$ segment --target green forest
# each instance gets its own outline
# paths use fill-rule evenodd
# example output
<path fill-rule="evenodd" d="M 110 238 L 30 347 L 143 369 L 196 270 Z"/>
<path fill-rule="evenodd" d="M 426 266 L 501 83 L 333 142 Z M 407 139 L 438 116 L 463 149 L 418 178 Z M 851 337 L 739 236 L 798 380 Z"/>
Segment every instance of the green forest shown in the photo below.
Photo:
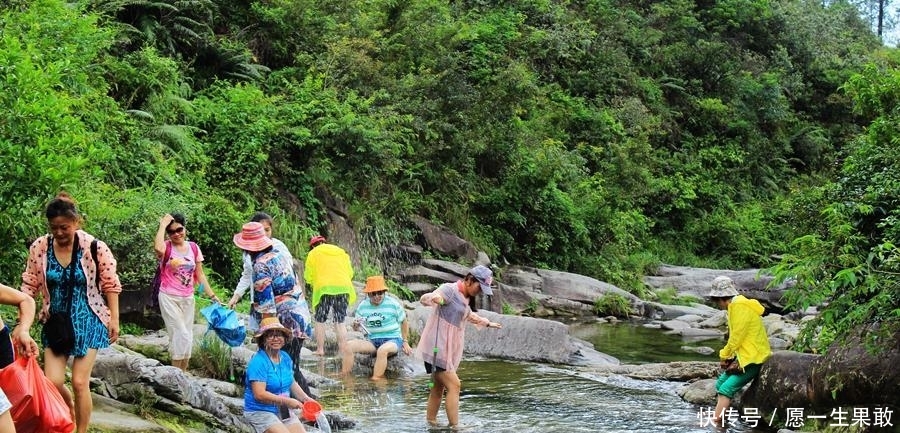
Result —
<path fill-rule="evenodd" d="M 302 259 L 309 235 L 324 229 L 327 199 L 345 202 L 350 223 L 363 236 L 403 240 L 411 216 L 420 215 L 452 229 L 500 262 L 580 272 L 645 296 L 640 278 L 660 263 L 733 269 L 762 268 L 795 285 L 788 299 L 794 308 L 827 304 L 815 325 L 825 345 L 860 323 L 900 324 L 900 209 L 900 68 L 898 50 L 884 47 L 855 9 L 845 3 L 798 0 L 573 0 L 569 1 L 291 0 L 216 2 L 209 0 L 7 0 L 0 8 L 0 207 L 0 282 L 18 285 L 29 242 L 47 231 L 44 204 L 62 189 L 73 195 L 85 217 L 85 228 L 107 242 L 117 257 L 125 286 L 147 286 L 156 266 L 151 243 L 160 217 L 171 210 L 186 213 L 192 238 L 202 245 L 216 290 L 229 293 L 240 270 L 239 251 L 230 240 L 254 211 L 265 210 L 277 218 L 276 234 Z"/>

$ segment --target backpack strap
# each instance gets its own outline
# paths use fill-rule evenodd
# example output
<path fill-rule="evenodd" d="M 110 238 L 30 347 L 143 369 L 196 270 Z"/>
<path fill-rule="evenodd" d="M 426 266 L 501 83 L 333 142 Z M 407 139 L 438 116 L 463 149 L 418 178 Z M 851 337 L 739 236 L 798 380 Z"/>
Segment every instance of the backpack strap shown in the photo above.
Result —
<path fill-rule="evenodd" d="M 166 241 L 166 246 L 163 258 L 162 259 L 159 264 L 159 268 L 162 269 L 164 265 L 168 262 L 171 257 L 172 245 L 170 241 Z"/>
<path fill-rule="evenodd" d="M 193 259 L 195 264 L 195 269 L 193 278 L 195 283 L 198 281 L 198 273 L 199 265 L 197 259 L 199 252 L 198 247 L 196 243 L 192 241 L 188 241 L 190 247 L 193 255 Z"/>
<path fill-rule="evenodd" d="M 99 281 L 100 271 L 99 267 L 98 250 L 98 241 L 95 237 L 90 244 L 90 252 L 94 262 L 95 266 L 95 285 L 99 291 L 100 288 Z"/>

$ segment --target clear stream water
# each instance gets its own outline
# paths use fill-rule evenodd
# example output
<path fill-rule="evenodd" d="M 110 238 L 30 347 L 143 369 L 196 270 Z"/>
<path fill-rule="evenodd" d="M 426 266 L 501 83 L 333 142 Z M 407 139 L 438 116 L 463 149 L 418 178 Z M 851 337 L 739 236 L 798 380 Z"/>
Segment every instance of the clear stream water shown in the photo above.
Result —
<path fill-rule="evenodd" d="M 463 386 L 460 407 L 460 423 L 462 432 L 569 433 L 685 433 L 718 431 L 712 426 L 701 426 L 700 407 L 682 401 L 674 392 L 683 384 L 675 382 L 637 380 L 618 376 L 594 376 L 563 366 L 469 358 L 463 361 L 459 371 Z M 354 431 L 372 433 L 387 432 L 444 432 L 450 429 L 429 427 L 425 421 L 428 375 L 409 379 L 396 379 L 375 383 L 364 377 L 344 379 L 338 387 L 322 389 L 320 399 L 325 411 L 335 410 L 359 422 Z M 714 360 L 714 356 L 706 356 L 681 350 L 684 345 L 700 345 L 718 349 L 724 342 L 714 341 L 687 343 L 680 338 L 664 335 L 662 331 L 644 328 L 634 324 L 589 324 L 571 327 L 572 334 L 594 344 L 598 350 L 617 357 L 624 363 L 641 363 L 683 360 Z M 340 368 L 338 357 L 304 361 L 304 367 L 334 377 Z M 738 433 L 763 432 L 738 424 L 718 432 Z M 446 417 L 442 408 L 437 419 L 446 424 Z"/>

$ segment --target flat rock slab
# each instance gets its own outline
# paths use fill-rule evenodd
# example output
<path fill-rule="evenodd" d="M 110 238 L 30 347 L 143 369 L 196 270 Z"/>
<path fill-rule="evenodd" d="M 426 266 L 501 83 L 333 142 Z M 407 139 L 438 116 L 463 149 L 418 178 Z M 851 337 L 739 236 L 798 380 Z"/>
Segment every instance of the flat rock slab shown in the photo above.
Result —
<path fill-rule="evenodd" d="M 169 433 L 170 429 L 142 418 L 123 409 L 128 406 L 115 400 L 97 394 L 93 394 L 93 409 L 90 427 L 92 431 L 126 433 L 130 432 L 143 433 Z"/>

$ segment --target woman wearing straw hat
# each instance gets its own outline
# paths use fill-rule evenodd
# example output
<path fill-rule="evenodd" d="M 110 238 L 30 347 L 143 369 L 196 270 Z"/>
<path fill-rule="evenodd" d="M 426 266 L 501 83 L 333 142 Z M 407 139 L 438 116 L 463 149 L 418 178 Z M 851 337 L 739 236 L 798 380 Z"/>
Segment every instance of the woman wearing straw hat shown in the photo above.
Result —
<path fill-rule="evenodd" d="M 272 216 L 264 212 L 258 211 L 251 216 L 250 222 L 259 222 L 263 227 L 267 236 L 271 239 L 273 248 L 284 254 L 286 261 L 292 265 L 291 268 L 293 272 L 294 258 L 286 245 L 280 240 L 272 236 L 274 220 Z M 231 298 L 228 303 L 228 308 L 233 308 L 248 290 L 253 282 L 253 264 L 249 254 L 245 252 L 242 255 L 242 273 Z M 294 290 L 298 302 L 302 303 L 301 311 L 307 323 L 312 323 L 311 316 L 308 305 L 304 297 L 303 288 L 295 272 L 294 277 L 297 283 Z M 248 330 L 255 332 L 258 327 L 260 318 L 255 314 L 251 314 L 248 326 Z M 252 290 L 251 292 L 251 304 L 253 301 Z"/>
<path fill-rule="evenodd" d="M 254 292 L 253 313 L 261 318 L 277 316 L 281 323 L 291 331 L 294 337 L 285 348 L 297 368 L 294 373 L 296 381 L 309 393 L 309 389 L 305 379 L 299 369 L 300 356 L 303 342 L 313 330 L 306 316 L 306 304 L 298 301 L 298 293 L 294 289 L 297 283 L 289 253 L 273 248 L 274 243 L 266 234 L 264 226 L 258 222 L 248 222 L 242 226 L 242 231 L 234 235 L 233 242 L 249 256 L 253 265 L 252 284 Z"/>
<path fill-rule="evenodd" d="M 398 353 L 401 348 L 406 355 L 412 354 L 412 349 L 408 343 L 409 326 L 404 308 L 397 299 L 392 296 L 387 295 L 387 287 L 383 276 L 369 276 L 363 291 L 367 296 L 358 306 L 355 313 L 355 319 L 352 326 L 354 330 L 362 330 L 366 335 L 366 340 L 352 340 L 347 342 L 343 355 L 342 366 L 342 376 L 350 373 L 353 364 L 355 353 L 376 353 L 376 358 L 371 379 L 376 380 L 384 379 L 388 357 Z"/>
<path fill-rule="evenodd" d="M 717 308 L 727 310 L 729 336 L 725 346 L 719 353 L 721 367 L 725 370 L 716 381 L 717 401 L 713 419 L 714 424 L 724 427 L 726 421 L 722 415 L 730 405 L 735 393 L 741 389 L 758 375 L 762 365 L 771 356 L 771 349 L 761 317 L 765 309 L 757 300 L 747 298 L 738 294 L 733 280 L 725 275 L 714 278 L 711 291 L 708 296 Z M 737 368 L 732 369 L 726 368 L 732 363 L 738 363 Z"/>
<path fill-rule="evenodd" d="M 294 366 L 289 355 L 282 349 L 292 340 L 292 332 L 281 324 L 276 317 L 264 317 L 261 322 L 258 332 L 255 336 L 259 350 L 249 361 L 246 372 L 244 399 L 244 417 L 256 433 L 306 433 L 295 410 L 303 408 L 303 402 L 315 401 L 305 393 L 293 376 Z"/>

